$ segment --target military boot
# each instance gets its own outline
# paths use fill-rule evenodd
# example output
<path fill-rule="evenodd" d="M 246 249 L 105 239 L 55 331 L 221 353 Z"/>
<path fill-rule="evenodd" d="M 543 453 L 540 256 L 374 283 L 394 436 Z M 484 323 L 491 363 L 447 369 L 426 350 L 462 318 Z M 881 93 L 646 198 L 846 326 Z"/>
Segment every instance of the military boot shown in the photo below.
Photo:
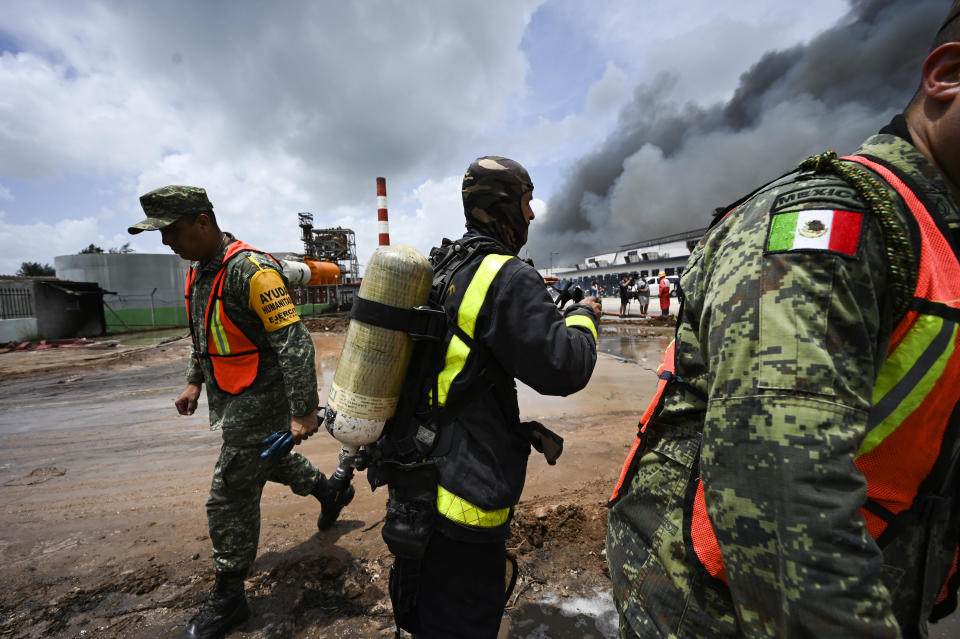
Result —
<path fill-rule="evenodd" d="M 222 639 L 230 629 L 244 621 L 251 615 L 244 591 L 244 572 L 217 573 L 214 587 L 207 599 L 182 632 L 178 635 L 176 639 Z"/>
<path fill-rule="evenodd" d="M 322 474 L 311 494 L 321 503 L 321 513 L 317 521 L 318 529 L 322 532 L 330 529 L 344 507 L 352 501 L 355 493 L 354 487 L 348 483 L 344 487 L 340 487 L 339 482 L 329 481 Z"/>

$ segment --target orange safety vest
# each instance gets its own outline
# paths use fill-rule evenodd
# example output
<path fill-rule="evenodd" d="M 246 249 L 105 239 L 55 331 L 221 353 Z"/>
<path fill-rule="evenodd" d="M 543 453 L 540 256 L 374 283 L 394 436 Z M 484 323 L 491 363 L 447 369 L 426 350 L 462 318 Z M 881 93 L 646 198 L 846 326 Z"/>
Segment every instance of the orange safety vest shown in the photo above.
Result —
<path fill-rule="evenodd" d="M 916 223 L 920 239 L 919 273 L 912 304 L 893 332 L 888 353 L 875 384 L 868 431 L 854 462 L 867 479 L 867 500 L 861 511 L 868 531 L 882 549 L 896 533 L 899 525 L 907 525 L 923 506 L 924 498 L 955 490 L 944 485 L 957 460 L 951 458 L 952 443 L 960 434 L 960 320 L 960 261 L 944 229 L 917 196 L 892 169 L 878 161 L 858 155 L 841 158 L 871 168 L 898 192 L 906 203 Z M 699 562 L 712 577 L 728 582 L 721 552 L 706 507 L 702 478 L 697 479 L 691 512 L 685 514 L 685 533 Z M 624 495 L 647 438 L 647 425 L 659 411 L 666 386 L 675 377 L 675 351 L 672 342 L 660 371 L 659 390 L 641 420 L 640 430 L 610 500 L 611 504 Z M 953 564 L 940 590 L 937 605 L 945 601 L 959 586 L 960 539 L 956 541 Z"/>
<path fill-rule="evenodd" d="M 204 323 L 207 348 L 205 353 L 200 353 L 190 314 L 190 292 L 196 277 L 195 269 L 191 267 L 188 272 L 185 289 L 187 317 L 194 345 L 194 352 L 197 356 L 210 358 L 216 383 L 221 390 L 232 395 L 238 395 L 251 385 L 256 378 L 259 362 L 259 349 L 228 316 L 223 304 L 223 289 L 228 264 L 240 251 L 250 251 L 266 255 L 276 262 L 270 255 L 256 249 L 241 241 L 234 241 L 229 246 L 214 281 L 205 311 Z"/>

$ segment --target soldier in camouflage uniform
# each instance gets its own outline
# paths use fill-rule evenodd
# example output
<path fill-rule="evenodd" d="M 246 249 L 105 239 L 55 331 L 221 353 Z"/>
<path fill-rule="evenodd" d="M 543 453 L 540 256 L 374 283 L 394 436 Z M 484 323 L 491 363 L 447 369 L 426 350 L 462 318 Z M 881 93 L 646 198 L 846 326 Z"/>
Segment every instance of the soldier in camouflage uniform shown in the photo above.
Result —
<path fill-rule="evenodd" d="M 942 618 L 956 607 L 958 521 L 957 491 L 958 423 L 954 397 L 932 417 L 947 424 L 938 461 L 942 479 L 890 524 L 891 535 L 874 538 L 875 514 L 887 516 L 859 464 L 882 407 L 876 398 L 890 382 L 879 378 L 897 337 L 894 330 L 907 315 L 925 310 L 912 296 L 921 271 L 919 230 L 907 200 L 876 170 L 824 153 L 723 211 L 690 257 L 681 282 L 686 298 L 678 323 L 673 374 L 665 371 L 660 410 L 653 410 L 613 493 L 608 529 L 607 554 L 622 637 L 926 637 L 928 620 Z M 960 0 L 956 1 L 923 68 L 923 84 L 906 110 L 856 152 L 888 167 L 920 197 L 950 248 L 939 258 L 956 265 L 960 234 Z M 890 477 L 908 476 L 912 469 L 895 454 L 885 462 Z M 850 212 L 853 221 L 835 239 L 823 240 L 825 227 L 840 228 L 838 212 Z M 946 324 L 958 321 L 957 299 L 941 302 Z M 930 441 L 917 438 L 893 452 L 909 456 Z M 931 363 L 919 357 L 910 373 L 926 377 Z M 957 376 L 950 377 L 933 394 L 955 393 Z M 799 218 L 808 221 L 785 233 L 781 221 Z"/>
<path fill-rule="evenodd" d="M 164 243 L 183 259 L 192 260 L 188 298 L 189 320 L 195 348 L 188 362 L 186 388 L 174 403 L 180 414 L 189 415 L 195 411 L 202 386 L 206 384 L 211 430 L 222 430 L 223 442 L 206 505 L 217 580 L 210 597 L 180 636 L 184 637 L 219 637 L 249 616 L 243 581 L 257 553 L 260 522 L 259 500 L 267 480 L 289 485 L 296 495 L 313 495 L 324 505 L 330 497 L 325 476 L 299 453 L 290 452 L 271 465 L 260 460 L 264 438 L 288 427 L 296 444 L 316 433 L 318 394 L 312 339 L 298 317 L 278 266 L 270 256 L 238 243 L 230 233 L 221 232 L 204 189 L 186 186 L 165 186 L 140 197 L 147 219 L 129 228 L 131 235 L 146 230 L 160 230 Z M 238 383 L 236 371 L 214 370 L 215 353 L 230 336 L 220 323 L 230 322 L 251 342 L 257 358 L 238 369 L 248 377 Z M 222 296 L 207 313 L 213 287 L 223 268 Z M 207 332 L 214 323 L 219 326 L 220 333 Z M 224 264 L 229 251 L 234 255 Z M 267 306 L 258 303 L 269 298 Z"/>

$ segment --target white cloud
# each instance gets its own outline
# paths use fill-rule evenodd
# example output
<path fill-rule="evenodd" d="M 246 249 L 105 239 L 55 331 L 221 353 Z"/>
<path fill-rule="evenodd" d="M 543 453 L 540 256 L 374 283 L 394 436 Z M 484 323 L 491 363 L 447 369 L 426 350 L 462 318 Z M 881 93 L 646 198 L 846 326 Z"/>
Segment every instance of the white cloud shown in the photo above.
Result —
<path fill-rule="evenodd" d="M 36 262 L 53 264 L 53 255 L 73 254 L 92 243 L 106 250 L 111 247 L 119 247 L 130 240 L 119 232 L 108 236 L 99 233 L 96 219 L 92 217 L 76 219 L 70 218 L 61 220 L 54 224 L 40 223 L 16 224 L 8 222 L 5 214 L 0 214 L 0 243 L 5 249 L 0 256 L 0 274 L 14 274 L 20 267 L 23 262 Z"/>
<path fill-rule="evenodd" d="M 130 241 L 138 251 L 166 252 L 155 233 L 126 237 L 125 227 L 142 217 L 136 196 L 167 183 L 205 186 L 225 227 L 252 244 L 271 250 L 299 250 L 296 211 L 313 211 L 318 226 L 348 226 L 356 231 L 361 263 L 374 251 L 377 236 L 373 178 L 383 174 L 391 185 L 391 238 L 426 251 L 444 235 L 459 236 L 463 227 L 458 177 L 472 158 L 490 152 L 521 158 L 539 185 L 597 144 L 609 133 L 644 72 L 663 67 L 678 70 L 684 96 L 727 91 L 751 56 L 835 20 L 836 0 L 775 7 L 757 0 L 737 4 L 610 1 L 601 12 L 577 0 L 548 0 L 591 40 L 606 63 L 590 87 L 571 87 L 571 93 L 584 96 L 582 110 L 543 118 L 517 108 L 529 95 L 530 66 L 520 46 L 534 12 L 545 0 L 488 0 L 482 7 L 440 0 L 413 3 L 288 1 L 270 4 L 222 0 L 125 3 L 111 0 L 45 3 L 5 1 L 3 30 L 17 50 L 0 53 L 0 182 L 29 181 L 68 191 L 84 181 L 116 185 L 108 192 L 66 192 L 67 208 L 54 214 L 35 205 L 29 196 L 0 186 L 0 201 L 11 202 L 0 230 L 0 253 L 7 264 L 52 259 L 57 252 L 72 253 L 91 242 L 107 248 Z M 66 234 L 72 219 L 87 225 L 74 238 Z M 52 241 L 19 240 L 33 233 L 48 233 Z M 537 187 L 540 198 L 551 196 L 547 188 Z"/>
<path fill-rule="evenodd" d="M 261 237 L 260 244 L 297 242 L 296 211 L 349 209 L 373 200 L 372 177 L 385 175 L 401 188 L 441 179 L 471 158 L 481 132 L 502 119 L 508 101 L 524 92 L 527 63 L 518 45 L 536 1 L 487 1 L 482 10 L 439 0 L 413 4 L 287 2 L 273 6 L 251 3 L 241 10 L 233 3 L 175 3 L 48 5 L 40 13 L 32 2 L 5 5 L 5 30 L 16 35 L 23 51 L 0 54 L 0 174 L 25 179 L 54 179 L 58 175 L 116 175 L 130 184 L 126 202 L 110 221 L 121 227 L 138 216 L 136 196 L 166 183 L 188 183 L 207 187 L 216 208 L 229 216 L 232 227 Z M 84 210 L 78 198 L 73 216 L 98 215 L 103 203 Z M 280 233 L 277 216 L 290 216 L 292 231 Z"/>
<path fill-rule="evenodd" d="M 586 152 L 608 133 L 616 122 L 619 111 L 632 95 L 632 88 L 624 72 L 612 62 L 606 65 L 603 75 L 588 88 L 582 111 L 568 114 L 558 120 L 540 118 L 536 126 L 528 130 L 521 130 L 502 142 L 498 152 L 511 157 L 523 158 L 524 165 L 529 168 L 538 164 L 549 164 L 568 159 L 573 152 Z"/>

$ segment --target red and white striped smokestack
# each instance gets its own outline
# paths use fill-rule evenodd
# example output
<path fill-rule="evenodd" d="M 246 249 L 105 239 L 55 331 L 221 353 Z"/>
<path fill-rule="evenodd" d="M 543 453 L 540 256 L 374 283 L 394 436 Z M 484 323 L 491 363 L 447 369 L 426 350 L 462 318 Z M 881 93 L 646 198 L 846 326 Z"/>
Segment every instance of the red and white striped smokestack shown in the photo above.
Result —
<path fill-rule="evenodd" d="M 384 177 L 376 177 L 377 191 L 378 222 L 379 232 L 379 246 L 390 246 L 389 232 L 387 202 L 386 191 L 386 182 Z"/>

